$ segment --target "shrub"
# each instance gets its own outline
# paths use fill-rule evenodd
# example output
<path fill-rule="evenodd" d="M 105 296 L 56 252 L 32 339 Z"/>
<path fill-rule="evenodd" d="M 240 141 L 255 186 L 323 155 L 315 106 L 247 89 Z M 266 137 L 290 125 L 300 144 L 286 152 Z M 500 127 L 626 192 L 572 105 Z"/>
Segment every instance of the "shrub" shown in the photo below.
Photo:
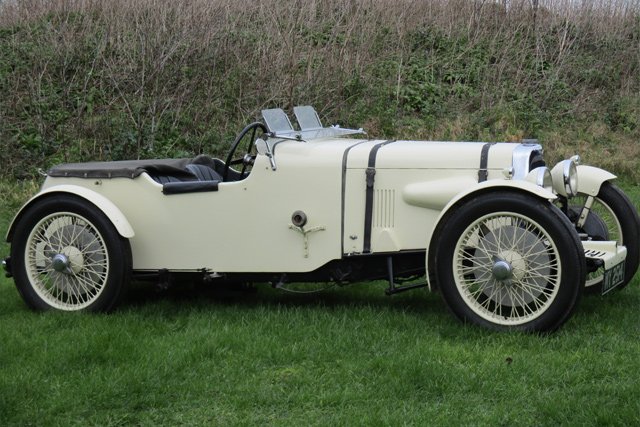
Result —
<path fill-rule="evenodd" d="M 630 152 L 616 146 L 639 138 L 640 71 L 637 48 L 640 37 L 640 9 L 637 3 L 615 0 L 602 4 L 591 2 L 514 0 L 497 2 L 450 0 L 370 0 L 299 2 L 236 0 L 133 0 L 54 2 L 43 0 L 17 1 L 0 5 L 0 163 L 0 177 L 28 177 L 56 162 L 176 156 L 189 156 L 202 152 L 223 155 L 235 133 L 246 123 L 258 117 L 260 109 L 279 106 L 289 110 L 296 104 L 315 104 L 326 122 L 328 117 L 344 125 L 367 127 L 371 135 L 380 136 L 516 140 L 522 136 L 535 137 L 585 135 L 580 145 L 587 150 L 601 150 L 588 132 L 594 122 L 606 124 L 608 134 L 607 153 Z M 556 155 L 563 149 L 555 141 L 547 141 Z"/>

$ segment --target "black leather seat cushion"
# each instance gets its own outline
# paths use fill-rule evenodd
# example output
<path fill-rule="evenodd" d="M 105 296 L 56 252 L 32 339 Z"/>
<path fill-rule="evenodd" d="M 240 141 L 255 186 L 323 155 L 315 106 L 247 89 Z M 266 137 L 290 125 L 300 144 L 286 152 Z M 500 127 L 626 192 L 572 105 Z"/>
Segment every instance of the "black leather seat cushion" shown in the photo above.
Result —
<path fill-rule="evenodd" d="M 186 165 L 186 169 L 194 175 L 195 175 L 198 181 L 222 181 L 222 176 L 210 167 L 206 165 L 202 164 L 196 164 L 193 163 Z"/>

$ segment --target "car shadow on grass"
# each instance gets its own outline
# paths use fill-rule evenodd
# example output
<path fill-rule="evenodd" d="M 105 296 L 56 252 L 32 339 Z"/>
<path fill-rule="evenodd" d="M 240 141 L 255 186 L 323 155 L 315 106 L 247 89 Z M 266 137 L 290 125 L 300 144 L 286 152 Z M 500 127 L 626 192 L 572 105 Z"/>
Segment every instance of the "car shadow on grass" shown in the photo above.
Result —
<path fill-rule="evenodd" d="M 279 289 L 275 289 L 269 284 L 265 283 L 247 287 L 230 284 L 225 286 L 195 283 L 176 284 L 167 289 L 159 289 L 156 285 L 148 283 L 134 283 L 119 310 L 151 314 L 158 312 L 155 308 L 161 307 L 160 313 L 178 315 L 187 313 L 213 311 L 217 309 L 236 309 L 243 312 L 260 309 L 266 309 L 275 312 L 284 308 L 288 309 L 340 311 L 352 309 L 363 309 L 414 316 L 443 325 L 461 325 L 450 312 L 439 294 L 428 292 L 425 287 L 390 296 L 385 295 L 386 283 L 381 281 L 356 283 L 346 286 L 333 286 L 325 290 L 313 293 L 292 293 Z M 602 297 L 598 295 L 584 295 L 573 314 L 577 315 L 565 327 L 571 329 L 584 327 L 583 322 L 589 323 L 592 318 L 627 317 L 627 313 L 635 313 L 640 302 L 640 293 L 636 288 L 637 284 L 631 288 Z M 297 284 L 293 286 L 298 292 L 316 289 L 326 284 L 311 284 L 307 286 Z"/>
<path fill-rule="evenodd" d="M 484 336 L 493 332 L 461 323 L 449 311 L 440 295 L 420 288 L 389 296 L 384 293 L 386 282 L 363 282 L 340 287 L 336 286 L 321 292 L 310 294 L 292 294 L 265 284 L 258 284 L 251 290 L 223 289 L 203 285 L 189 284 L 178 285 L 164 290 L 158 290 L 156 286 L 142 283 L 135 283 L 117 313 L 160 323 L 201 317 L 223 318 L 228 322 L 240 324 L 258 319 L 258 322 L 295 323 L 305 318 L 310 324 L 331 324 L 337 317 L 354 328 L 363 323 L 377 324 L 382 328 L 401 329 L 427 325 L 432 334 L 455 341 L 463 341 L 472 336 Z"/>
<path fill-rule="evenodd" d="M 266 283 L 247 286 L 234 284 L 224 285 L 211 285 L 190 283 L 174 285 L 167 289 L 161 289 L 156 285 L 145 283 L 134 283 L 121 306 L 124 309 L 162 304 L 171 306 L 176 310 L 210 309 L 219 306 L 230 307 L 234 306 L 246 308 L 255 307 L 278 307 L 318 308 L 373 307 L 386 310 L 396 310 L 409 313 L 422 314 L 428 312 L 440 312 L 447 316 L 446 307 L 438 294 L 430 293 L 423 287 L 391 296 L 385 295 L 386 284 L 382 282 L 363 282 L 342 286 L 328 286 L 324 284 L 294 285 L 294 292 L 277 289 Z"/>

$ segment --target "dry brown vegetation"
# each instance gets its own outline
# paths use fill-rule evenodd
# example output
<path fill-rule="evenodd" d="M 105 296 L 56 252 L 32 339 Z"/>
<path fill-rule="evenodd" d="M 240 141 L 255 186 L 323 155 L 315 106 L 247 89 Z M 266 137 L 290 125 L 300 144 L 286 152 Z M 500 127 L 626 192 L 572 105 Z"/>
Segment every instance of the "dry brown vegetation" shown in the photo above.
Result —
<path fill-rule="evenodd" d="M 367 128 L 371 135 L 420 138 L 516 140 L 523 137 L 539 137 L 554 157 L 580 150 L 586 159 L 637 179 L 640 131 L 640 1 L 505 0 L 501 1 L 433 0 L 255 0 L 57 0 L 0 1 L 0 15 L 0 176 L 31 177 L 37 168 L 61 161 L 139 157 L 187 156 L 202 152 L 222 154 L 241 125 L 255 118 L 263 108 L 313 103 L 326 120 Z"/>

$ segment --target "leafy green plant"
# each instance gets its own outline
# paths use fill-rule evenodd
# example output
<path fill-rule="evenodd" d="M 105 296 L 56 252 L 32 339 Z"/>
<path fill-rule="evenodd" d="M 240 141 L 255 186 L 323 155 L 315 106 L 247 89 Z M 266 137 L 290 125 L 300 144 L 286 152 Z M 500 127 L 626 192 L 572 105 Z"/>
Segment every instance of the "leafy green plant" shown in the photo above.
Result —
<path fill-rule="evenodd" d="M 264 1 L 189 0 L 185 2 L 116 0 L 106 3 L 80 1 L 66 7 L 44 2 L 30 8 L 20 2 L 0 7 L 0 161 L 0 177 L 27 177 L 57 162 L 193 155 L 202 152 L 222 156 L 239 128 L 258 117 L 260 109 L 278 106 L 288 109 L 297 104 L 315 104 L 324 120 L 368 128 L 370 136 L 517 140 L 520 136 L 537 137 L 552 134 L 581 134 L 581 149 L 599 151 L 605 139 L 613 170 L 640 176 L 628 167 L 621 154 L 634 152 L 630 142 L 639 139 L 640 65 L 637 60 L 640 11 L 635 7 L 603 9 L 561 1 L 545 9 L 527 1 L 502 3 L 441 0 L 419 3 L 406 0 L 291 3 Z M 590 135 L 593 123 L 605 122 L 611 132 L 607 135 Z M 552 156 L 567 148 L 552 142 Z"/>

